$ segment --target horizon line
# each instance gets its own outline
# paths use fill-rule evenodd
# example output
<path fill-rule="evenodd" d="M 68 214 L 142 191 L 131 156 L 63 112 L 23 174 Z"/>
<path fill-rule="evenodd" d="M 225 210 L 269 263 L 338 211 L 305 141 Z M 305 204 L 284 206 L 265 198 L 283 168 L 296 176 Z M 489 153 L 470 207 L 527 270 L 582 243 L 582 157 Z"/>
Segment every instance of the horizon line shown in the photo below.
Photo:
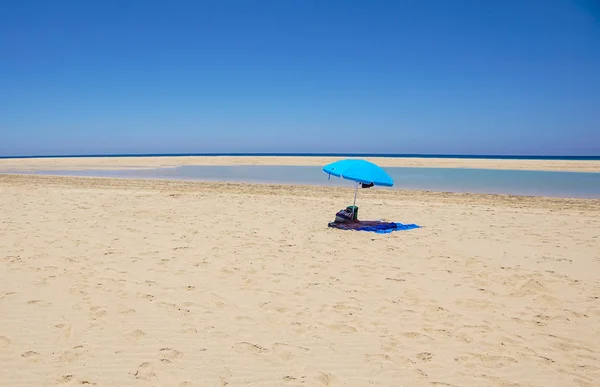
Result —
<path fill-rule="evenodd" d="M 369 157 L 392 158 L 448 158 L 471 159 L 539 159 L 554 160 L 600 160 L 600 155 L 516 155 L 512 154 L 504 155 L 492 154 L 488 155 L 482 154 L 445 154 L 423 153 L 347 153 L 324 152 L 322 153 L 300 152 L 209 152 L 205 153 L 200 152 L 196 153 L 117 153 L 75 154 L 53 155 L 49 154 L 35 155 L 18 155 L 10 156 L 0 155 L 0 159 L 24 159 L 47 158 L 99 158 L 108 157 L 112 158 L 123 157 L 215 157 L 223 156 L 230 157 L 250 156 L 261 157 L 270 157 L 274 156 L 281 157 Z"/>

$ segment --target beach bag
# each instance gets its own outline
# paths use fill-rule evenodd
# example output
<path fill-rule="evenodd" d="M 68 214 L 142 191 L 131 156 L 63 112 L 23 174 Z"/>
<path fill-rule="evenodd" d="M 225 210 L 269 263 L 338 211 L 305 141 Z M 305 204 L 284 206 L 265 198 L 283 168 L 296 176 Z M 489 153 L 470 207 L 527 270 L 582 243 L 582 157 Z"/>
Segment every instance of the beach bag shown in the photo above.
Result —
<path fill-rule="evenodd" d="M 339 223 L 350 222 L 353 220 L 353 212 L 347 209 L 343 209 L 338 212 L 335 217 L 335 222 Z"/>

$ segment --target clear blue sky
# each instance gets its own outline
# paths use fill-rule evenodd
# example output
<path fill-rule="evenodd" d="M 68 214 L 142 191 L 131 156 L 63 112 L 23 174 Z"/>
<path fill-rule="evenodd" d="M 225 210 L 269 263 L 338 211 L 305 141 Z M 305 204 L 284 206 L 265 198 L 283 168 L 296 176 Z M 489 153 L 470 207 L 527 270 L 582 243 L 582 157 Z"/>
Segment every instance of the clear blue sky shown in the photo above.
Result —
<path fill-rule="evenodd" d="M 389 0 L 316 0 L 120 1 L 100 0 L 0 1 L 0 155 L 174 152 L 340 152 L 600 155 L 600 8 L 597 1 L 525 0 L 488 1 L 484 0 Z"/>

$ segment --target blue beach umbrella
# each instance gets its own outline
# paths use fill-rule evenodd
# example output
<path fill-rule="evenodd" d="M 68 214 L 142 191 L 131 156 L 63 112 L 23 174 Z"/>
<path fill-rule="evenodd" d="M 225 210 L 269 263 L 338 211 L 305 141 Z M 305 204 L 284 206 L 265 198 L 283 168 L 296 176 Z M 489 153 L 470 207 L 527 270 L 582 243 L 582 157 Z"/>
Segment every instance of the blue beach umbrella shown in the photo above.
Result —
<path fill-rule="evenodd" d="M 377 165 L 368 161 L 359 159 L 345 159 L 327 165 L 323 167 L 323 171 L 329 175 L 329 178 L 331 175 L 356 182 L 356 187 L 354 199 L 354 207 L 356 204 L 356 199 L 359 186 L 369 187 L 374 185 L 379 186 L 392 187 L 394 183 L 392 178 L 388 175 L 386 171 Z"/>

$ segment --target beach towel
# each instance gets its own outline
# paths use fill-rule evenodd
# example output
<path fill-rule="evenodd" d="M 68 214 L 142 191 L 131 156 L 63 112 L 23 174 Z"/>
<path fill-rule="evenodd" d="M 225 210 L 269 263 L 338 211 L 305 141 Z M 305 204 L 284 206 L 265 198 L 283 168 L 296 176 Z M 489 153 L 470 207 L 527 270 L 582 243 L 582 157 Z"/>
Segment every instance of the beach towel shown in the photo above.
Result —
<path fill-rule="evenodd" d="M 345 223 L 332 222 L 328 224 L 329 227 L 344 230 L 366 231 L 370 232 L 374 232 L 380 234 L 386 234 L 395 231 L 416 229 L 421 227 L 415 224 L 405 224 L 394 222 L 372 221 L 355 221 L 353 222 L 343 222 Z"/>

